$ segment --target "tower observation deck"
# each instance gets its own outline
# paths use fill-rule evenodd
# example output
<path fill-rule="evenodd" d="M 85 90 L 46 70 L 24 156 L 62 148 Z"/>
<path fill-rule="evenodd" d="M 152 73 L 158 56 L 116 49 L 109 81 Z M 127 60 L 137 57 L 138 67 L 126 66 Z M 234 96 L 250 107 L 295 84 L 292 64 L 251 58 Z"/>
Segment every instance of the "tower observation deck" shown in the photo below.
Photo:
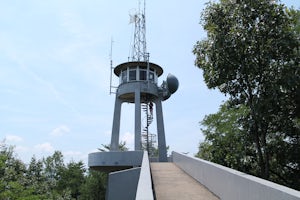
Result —
<path fill-rule="evenodd" d="M 125 102 L 134 103 L 135 89 L 137 86 L 141 88 L 141 93 L 140 91 L 141 99 L 141 103 L 146 103 L 153 100 L 158 97 L 158 89 L 157 85 L 158 77 L 162 75 L 163 69 L 158 65 L 153 63 L 136 61 L 134 62 L 129 62 L 123 63 L 115 67 L 114 74 L 119 77 L 119 82 L 120 84 L 117 91 L 118 98 L 122 99 Z"/>

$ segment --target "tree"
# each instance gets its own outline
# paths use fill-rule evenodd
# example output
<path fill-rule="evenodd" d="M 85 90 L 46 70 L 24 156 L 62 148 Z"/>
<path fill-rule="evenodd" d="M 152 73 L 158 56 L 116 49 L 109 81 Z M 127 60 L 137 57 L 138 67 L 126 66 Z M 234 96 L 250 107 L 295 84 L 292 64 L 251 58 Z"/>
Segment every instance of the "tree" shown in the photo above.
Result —
<path fill-rule="evenodd" d="M 27 176 L 27 171 L 26 166 L 21 160 L 16 158 L 14 154 L 14 147 L 8 146 L 3 142 L 0 146 L 0 199 L 9 199 L 32 200 L 45 199 L 43 194 L 38 194 L 35 190 L 35 184 L 30 184 L 30 181 Z"/>
<path fill-rule="evenodd" d="M 85 174 L 86 170 L 83 163 L 81 161 L 77 162 L 72 161 L 66 164 L 64 162 L 63 154 L 59 151 L 55 151 L 54 154 L 45 158 L 38 160 L 33 156 L 27 167 L 20 159 L 18 159 L 14 153 L 14 148 L 5 144 L 4 142 L 0 142 L 0 199 L 26 200 L 55 199 L 59 200 L 90 199 L 92 200 L 105 199 L 107 178 L 107 174 L 102 172 L 91 171 L 87 174 Z"/>
<path fill-rule="evenodd" d="M 43 165 L 42 161 L 36 159 L 35 156 L 33 156 L 28 166 L 26 176 L 28 180 L 30 180 L 29 184 L 31 185 L 36 183 L 40 183 L 44 181 L 43 170 Z"/>
<path fill-rule="evenodd" d="M 205 137 L 205 141 L 199 144 L 199 151 L 196 156 L 222 165 L 228 167 L 252 174 L 256 174 L 253 160 L 255 160 L 255 149 L 253 145 L 245 133 L 245 129 L 241 126 L 240 121 L 247 115 L 248 111 L 247 107 L 243 106 L 231 108 L 228 101 L 221 106 L 219 111 L 215 114 L 207 115 L 201 123 L 202 127 L 201 129 Z"/>
<path fill-rule="evenodd" d="M 42 160 L 38 160 L 33 156 L 28 166 L 25 174 L 24 175 L 26 179 L 26 188 L 29 192 L 30 191 L 38 197 L 37 199 L 44 199 L 48 197 L 49 197 L 49 186 L 47 180 L 46 182 L 46 177 L 44 173 L 43 172 L 43 164 Z"/>
<path fill-rule="evenodd" d="M 77 163 L 73 161 L 69 162 L 66 167 L 60 169 L 59 175 L 60 173 L 60 178 L 58 182 L 57 187 L 60 191 L 64 191 L 66 188 L 70 190 L 72 198 L 77 199 L 78 199 L 81 193 L 80 192 L 80 188 L 81 186 L 84 182 L 84 176 L 85 170 L 84 165 L 81 161 Z"/>
<path fill-rule="evenodd" d="M 81 194 L 80 199 L 83 200 L 103 200 L 105 199 L 106 191 L 107 184 L 108 174 L 103 172 L 93 170 L 89 170 L 87 176 L 85 177 L 85 181 L 82 185 L 80 190 Z"/>
<path fill-rule="evenodd" d="M 43 159 L 44 169 L 44 173 L 48 182 L 50 183 L 50 187 L 53 189 L 57 186 L 57 183 L 60 178 L 60 171 L 65 167 L 62 153 L 59 151 L 55 151 L 53 155 Z"/>
<path fill-rule="evenodd" d="M 16 199 L 19 195 L 19 194 L 23 192 L 24 188 L 23 184 L 24 182 L 23 174 L 25 171 L 25 166 L 20 160 L 15 158 L 14 155 L 13 151 L 13 147 L 7 147 L 3 142 L 1 145 L 1 152 L 0 150 L 1 155 L 0 158 L 1 168 L 0 187 L 1 185 L 0 199 Z"/>
<path fill-rule="evenodd" d="M 196 65 L 203 71 L 204 80 L 209 88 L 218 88 L 224 95 L 229 95 L 231 106 L 246 106 L 249 111 L 247 115 L 240 124 L 245 131 L 245 136 L 254 144 L 256 155 L 255 159 L 258 169 L 257 175 L 263 178 L 268 179 L 299 189 L 300 183 L 296 177 L 300 176 L 299 162 L 300 134 L 299 117 L 300 72 L 299 65 L 300 56 L 299 49 L 299 34 L 297 26 L 299 30 L 299 20 L 296 16 L 300 13 L 269 0 L 253 1 L 241 0 L 237 1 L 229 0 L 221 0 L 221 3 L 210 3 L 204 11 L 202 17 L 204 28 L 207 32 L 207 39 L 196 43 L 193 51 L 196 56 Z"/>

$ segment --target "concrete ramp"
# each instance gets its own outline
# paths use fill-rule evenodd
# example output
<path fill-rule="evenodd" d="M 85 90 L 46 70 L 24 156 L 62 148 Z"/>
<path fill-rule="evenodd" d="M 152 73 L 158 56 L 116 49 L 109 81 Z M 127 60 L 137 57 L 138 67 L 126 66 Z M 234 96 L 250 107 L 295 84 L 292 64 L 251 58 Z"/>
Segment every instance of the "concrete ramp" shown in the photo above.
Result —
<path fill-rule="evenodd" d="M 151 169 L 154 187 L 155 192 L 157 200 L 174 200 L 178 199 L 183 200 L 220 200 L 202 185 L 194 179 L 179 168 L 173 163 L 161 162 L 163 163 L 151 163 Z"/>

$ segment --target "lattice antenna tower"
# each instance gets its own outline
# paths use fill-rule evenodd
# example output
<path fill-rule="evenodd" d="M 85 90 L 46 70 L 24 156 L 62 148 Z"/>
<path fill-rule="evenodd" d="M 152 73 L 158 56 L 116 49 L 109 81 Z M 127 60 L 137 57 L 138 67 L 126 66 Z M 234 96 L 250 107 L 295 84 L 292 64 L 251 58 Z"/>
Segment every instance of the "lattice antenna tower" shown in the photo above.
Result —
<path fill-rule="evenodd" d="M 145 9 L 141 10 L 141 1 L 139 1 L 139 7 L 138 12 L 132 15 L 130 15 L 130 23 L 134 23 L 134 38 L 132 52 L 132 58 L 131 56 L 132 61 L 145 61 L 145 63 L 148 59 L 148 56 L 146 46 L 146 19 L 145 12 L 146 4 L 145 0 L 144 1 L 144 8 Z"/>

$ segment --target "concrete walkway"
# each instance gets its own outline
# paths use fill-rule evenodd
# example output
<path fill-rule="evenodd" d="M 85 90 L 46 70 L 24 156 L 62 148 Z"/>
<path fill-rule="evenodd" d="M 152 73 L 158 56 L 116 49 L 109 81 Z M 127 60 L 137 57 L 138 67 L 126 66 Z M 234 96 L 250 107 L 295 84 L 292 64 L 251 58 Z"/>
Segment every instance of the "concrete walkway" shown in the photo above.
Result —
<path fill-rule="evenodd" d="M 154 187 L 157 200 L 177 200 L 175 199 L 184 200 L 220 200 L 216 196 L 209 191 L 202 185 L 179 168 L 173 163 L 151 163 L 151 168 L 153 180 Z"/>

